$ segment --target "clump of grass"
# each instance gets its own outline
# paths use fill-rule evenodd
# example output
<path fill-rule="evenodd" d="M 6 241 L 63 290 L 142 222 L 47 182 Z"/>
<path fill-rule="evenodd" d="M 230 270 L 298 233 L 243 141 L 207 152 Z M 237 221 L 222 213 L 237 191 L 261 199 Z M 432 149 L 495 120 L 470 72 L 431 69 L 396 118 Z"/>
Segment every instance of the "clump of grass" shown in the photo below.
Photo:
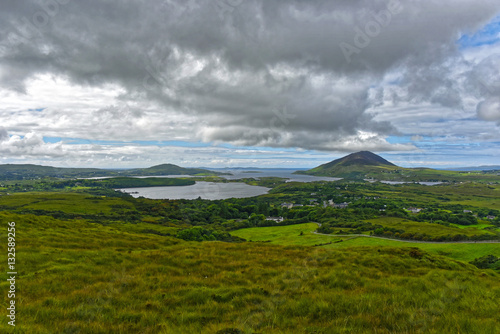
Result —
<path fill-rule="evenodd" d="M 14 331 L 4 322 L 0 323 L 0 332 L 39 333 L 243 333 L 368 332 L 392 333 L 397 332 L 420 333 L 499 333 L 498 310 L 500 306 L 500 276 L 491 270 L 481 270 L 467 263 L 408 247 L 356 247 L 326 248 L 298 246 L 285 246 L 259 243 L 185 242 L 161 235 L 140 233 L 138 229 L 127 231 L 125 227 L 103 226 L 82 220 L 60 220 L 49 217 L 0 213 L 1 221 L 15 221 L 19 237 L 17 252 L 19 270 L 17 298 L 19 322 Z M 5 273 L 0 273 L 0 289 L 6 292 L 7 284 Z M 8 303 L 6 294 L 1 295 L 2 306 Z"/>

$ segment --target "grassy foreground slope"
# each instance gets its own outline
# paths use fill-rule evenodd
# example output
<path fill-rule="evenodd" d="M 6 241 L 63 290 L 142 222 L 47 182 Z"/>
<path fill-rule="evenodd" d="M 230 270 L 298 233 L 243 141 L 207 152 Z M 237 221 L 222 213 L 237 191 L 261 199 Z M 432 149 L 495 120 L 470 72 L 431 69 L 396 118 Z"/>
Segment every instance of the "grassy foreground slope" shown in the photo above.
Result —
<path fill-rule="evenodd" d="M 2 212 L 0 216 L 1 225 L 5 227 L 8 221 L 16 221 L 18 275 L 16 299 L 17 311 L 17 325 L 14 329 L 3 320 L 0 324 L 0 332 L 5 333 L 348 333 L 353 332 L 364 333 L 498 333 L 500 329 L 500 276 L 491 270 L 480 270 L 469 264 L 408 247 L 356 247 L 340 249 L 323 249 L 318 247 L 286 246 L 257 243 L 186 242 L 165 236 L 139 234 L 127 229 L 125 223 L 120 229 L 87 222 L 83 219 L 61 220 L 44 216 L 18 215 Z M 7 288 L 5 269 L 0 274 L 0 290 L 6 292 Z M 6 293 L 2 293 L 1 304 L 4 311 L 8 301 Z M 6 253 L 2 252 L 0 260 L 6 264 Z M 6 237 L 5 228 L 1 235 L 5 243 Z"/>

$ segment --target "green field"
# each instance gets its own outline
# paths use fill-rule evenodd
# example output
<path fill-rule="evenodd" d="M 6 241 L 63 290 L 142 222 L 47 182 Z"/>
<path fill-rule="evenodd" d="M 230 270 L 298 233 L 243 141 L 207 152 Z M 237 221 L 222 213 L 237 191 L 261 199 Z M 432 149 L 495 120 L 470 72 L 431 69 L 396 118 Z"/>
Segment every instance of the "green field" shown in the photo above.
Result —
<path fill-rule="evenodd" d="M 488 224 L 480 224 L 469 226 L 460 225 L 456 224 L 450 224 L 450 226 L 461 229 L 467 229 L 471 230 L 484 229 L 490 227 L 494 227 L 494 225 Z"/>
<path fill-rule="evenodd" d="M 273 244 L 284 245 L 298 245 L 309 246 L 326 242 L 340 240 L 340 237 L 333 237 L 314 234 L 312 232 L 319 226 L 314 223 L 303 224 L 275 227 L 264 227 L 243 229 L 231 232 L 231 234 L 245 239 L 249 241 L 264 242 L 269 242 Z M 303 235 L 299 234 L 303 231 Z"/>
<path fill-rule="evenodd" d="M 495 236 L 495 234 L 491 232 L 481 230 L 477 225 L 468 226 L 461 229 L 454 226 L 442 226 L 442 225 L 424 222 L 417 222 L 405 219 L 393 217 L 387 217 L 383 218 L 366 220 L 370 223 L 396 229 L 401 229 L 409 233 L 423 233 L 434 236 L 453 235 L 459 233 L 469 236 L 486 234 L 487 235 Z"/>
<path fill-rule="evenodd" d="M 98 213 L 109 214 L 116 213 L 118 208 L 123 211 L 131 210 L 133 207 L 130 203 L 120 198 L 111 198 L 95 196 L 90 196 L 84 193 L 53 192 L 49 193 L 17 193 L 9 195 L 4 195 L 0 196 L 0 209 L 7 210 L 31 210 L 60 211 L 65 213 L 78 214 L 100 214 Z"/>
<path fill-rule="evenodd" d="M 469 261 L 479 257 L 491 254 L 500 257 L 500 243 L 432 243 L 412 242 L 384 239 L 379 238 L 339 236 L 331 235 L 323 235 L 313 234 L 317 227 L 316 223 L 308 223 L 306 224 L 292 225 L 288 226 L 253 228 L 243 229 L 231 232 L 234 235 L 250 241 L 261 242 L 267 242 L 278 245 L 298 245 L 313 246 L 319 244 L 325 244 L 332 241 L 332 244 L 322 245 L 321 248 L 332 249 L 347 248 L 359 246 L 388 247 L 417 247 L 428 252 L 440 255 L 445 255 L 456 260 Z M 299 236 L 301 231 L 305 235 Z M 335 242 L 340 240 L 344 240 L 341 242 Z"/>

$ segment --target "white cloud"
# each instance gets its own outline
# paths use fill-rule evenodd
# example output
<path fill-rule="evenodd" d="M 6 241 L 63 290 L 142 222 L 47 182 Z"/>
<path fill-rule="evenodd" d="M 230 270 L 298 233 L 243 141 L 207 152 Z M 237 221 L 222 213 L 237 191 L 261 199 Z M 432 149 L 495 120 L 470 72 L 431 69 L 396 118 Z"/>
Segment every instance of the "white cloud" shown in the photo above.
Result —
<path fill-rule="evenodd" d="M 147 11 L 144 3 L 130 0 L 102 2 L 91 0 L 84 2 L 70 2 L 40 31 L 30 34 L 23 30 L 19 18 L 30 17 L 39 7 L 35 1 L 10 2 L 0 14 L 1 41 L 0 58 L 0 119 L 11 137 L 0 134 L 6 153 L 21 145 L 18 154 L 58 158 L 62 152 L 75 161 L 108 164 L 112 161 L 125 165 L 134 161 L 158 161 L 156 152 L 162 152 L 164 159 L 179 159 L 157 146 L 135 146 L 131 141 L 181 141 L 267 147 L 336 153 L 369 150 L 384 152 L 415 151 L 425 137 L 445 138 L 486 144 L 498 138 L 499 56 L 500 44 L 458 49 L 457 40 L 463 32 L 472 33 L 481 28 L 500 12 L 499 1 L 448 0 L 400 1 L 401 9 L 391 14 L 387 22 L 378 23 L 372 13 L 384 13 L 395 0 L 320 1 L 294 2 L 263 0 L 238 3 L 231 12 L 221 13 L 211 1 L 149 1 Z M 188 164 L 210 163 L 209 154 L 228 154 L 206 149 L 184 151 L 170 147 L 177 154 L 186 154 Z M 78 138 L 95 144 L 44 143 L 42 137 Z M 347 62 L 340 43 L 349 43 L 358 49 Z M 395 143 L 387 138 L 403 135 L 414 139 L 411 143 Z M 214 160 L 235 163 L 233 156 Z M 119 143 L 112 146 L 99 141 Z"/>
<path fill-rule="evenodd" d="M 500 124 L 500 98 L 498 97 L 493 97 L 495 98 L 490 98 L 487 100 L 483 102 L 478 105 L 478 116 L 482 119 L 488 121 L 498 121 Z"/>
<path fill-rule="evenodd" d="M 17 135 L 8 136 L 5 129 L 0 129 L 0 154 L 7 158 L 18 157 L 26 157 L 30 158 L 35 157 L 45 157 L 56 158 L 65 156 L 68 153 L 63 150 L 61 143 L 45 143 L 41 135 L 31 132 L 22 137 Z"/>

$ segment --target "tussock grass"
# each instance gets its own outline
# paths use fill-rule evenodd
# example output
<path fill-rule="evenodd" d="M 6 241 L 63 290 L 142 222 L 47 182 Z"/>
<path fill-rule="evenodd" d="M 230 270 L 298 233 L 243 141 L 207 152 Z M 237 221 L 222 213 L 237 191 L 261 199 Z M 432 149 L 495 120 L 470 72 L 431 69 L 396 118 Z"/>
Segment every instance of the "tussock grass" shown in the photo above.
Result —
<path fill-rule="evenodd" d="M 16 193 L 9 195 L 4 195 L 0 196 L 0 209 L 9 210 L 17 209 L 30 210 L 59 211 L 72 214 L 111 214 L 116 213 L 118 207 L 124 212 L 130 211 L 134 208 L 131 203 L 121 198 L 110 198 L 91 196 L 84 193 L 56 192 L 34 192 L 32 193 Z"/>
<path fill-rule="evenodd" d="M 492 239 L 496 236 L 494 233 L 477 229 L 477 225 L 469 226 L 466 228 L 461 228 L 454 226 L 445 226 L 433 223 L 411 221 L 411 220 L 393 217 L 383 217 L 385 218 L 371 219 L 366 221 L 376 225 L 380 225 L 384 227 L 394 228 L 400 230 L 402 230 L 408 233 L 420 233 L 429 235 L 433 237 L 460 234 L 468 236 L 488 234 Z"/>
<path fill-rule="evenodd" d="M 215 333 L 234 327 L 245 333 L 457 333 L 496 333 L 500 331 L 499 322 L 500 276 L 491 270 L 480 270 L 469 264 L 409 247 L 335 247 L 310 247 L 261 243 L 184 242 L 167 236 L 138 233 L 78 220 L 63 221 L 48 217 L 0 213 L 1 222 L 16 221 L 18 236 L 17 254 L 19 273 L 17 285 L 18 320 L 15 332 L 4 321 L 0 323 L 0 332 L 35 333 Z M 0 290 L 6 291 L 5 273 L 0 273 Z M 1 307 L 7 304 L 7 296 L 2 292 Z M 292 232 L 299 238 L 297 229 Z M 5 252 L 0 260 L 5 262 Z"/>

